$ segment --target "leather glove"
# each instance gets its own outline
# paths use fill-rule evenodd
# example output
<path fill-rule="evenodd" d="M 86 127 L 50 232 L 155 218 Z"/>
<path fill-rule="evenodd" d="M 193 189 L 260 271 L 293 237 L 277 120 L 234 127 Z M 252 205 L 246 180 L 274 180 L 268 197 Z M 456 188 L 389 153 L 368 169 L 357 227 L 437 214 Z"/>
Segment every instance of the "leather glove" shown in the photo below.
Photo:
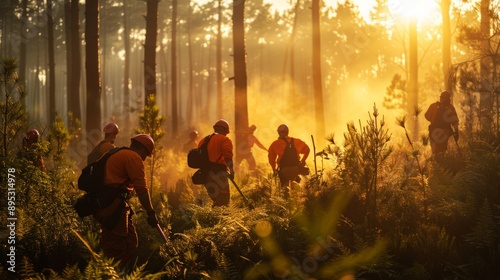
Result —
<path fill-rule="evenodd" d="M 155 211 L 148 211 L 148 216 L 147 221 L 148 223 L 151 227 L 156 228 L 156 227 L 158 223 L 158 222 Z"/>
<path fill-rule="evenodd" d="M 229 172 L 228 177 L 230 180 L 234 180 L 234 170 L 230 170 L 230 174 Z"/>

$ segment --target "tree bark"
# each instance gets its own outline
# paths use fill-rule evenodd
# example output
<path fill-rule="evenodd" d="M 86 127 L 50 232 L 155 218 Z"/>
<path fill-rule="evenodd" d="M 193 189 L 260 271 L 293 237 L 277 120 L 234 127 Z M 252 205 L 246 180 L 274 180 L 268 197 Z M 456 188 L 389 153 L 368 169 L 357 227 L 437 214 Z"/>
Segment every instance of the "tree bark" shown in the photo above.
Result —
<path fill-rule="evenodd" d="M 222 84 L 223 80 L 222 71 L 222 0 L 218 0 L 218 13 L 217 26 L 216 49 L 216 73 L 217 93 L 216 112 L 217 118 L 222 118 L 223 110 L 223 88 Z"/>
<path fill-rule="evenodd" d="M 66 13 L 65 11 L 66 19 L 66 33 L 67 37 L 66 41 L 67 53 L 67 110 L 72 113 L 75 120 L 77 119 L 81 120 L 80 99 L 80 88 L 81 54 L 80 47 L 79 16 L 79 4 L 78 0 L 66 0 L 65 5 Z"/>
<path fill-rule="evenodd" d="M 86 128 L 87 138 L 88 140 L 90 135 L 100 135 L 101 117 L 101 107 L 100 103 L 101 99 L 100 69 L 99 58 L 99 0 L 86 0 L 85 11 L 86 18 L 85 23 L 85 37 L 86 43 L 85 47 L 86 53 L 85 59 L 86 73 L 86 81 L 87 93 L 86 100 L 87 104 L 86 113 Z M 89 153 L 92 150 L 93 146 L 88 144 L 87 149 Z"/>
<path fill-rule="evenodd" d="M 321 64 L 321 41 L 320 18 L 320 0 L 312 0 L 312 28 L 313 32 L 312 53 L 312 67 L 315 109 L 316 133 L 319 139 L 323 139 L 325 136 L 325 126 L 324 117 L 323 96 L 322 79 Z M 322 145 L 321 141 L 319 144 Z"/>
<path fill-rule="evenodd" d="M 186 116 L 188 126 L 192 126 L 194 122 L 193 118 L 194 104 L 194 84 L 193 73 L 194 69 L 193 64 L 193 58 L 192 35 L 192 11 L 190 1 L 188 3 L 189 7 L 188 24 L 187 32 L 188 46 L 188 65 L 189 69 L 188 78 L 189 83 L 188 87 L 187 108 L 186 112 L 187 118 Z"/>
<path fill-rule="evenodd" d="M 20 27 L 20 49 L 19 70 L 19 74 L 20 78 L 19 80 L 21 85 L 24 86 L 27 78 L 26 73 L 26 67 L 27 45 L 28 41 L 27 34 L 28 23 L 27 8 L 28 0 L 22 0 L 21 4 L 22 10 Z"/>
<path fill-rule="evenodd" d="M 171 45 L 171 96 L 172 126 L 172 136 L 175 137 L 178 132 L 178 111 L 177 88 L 177 42 L 177 24 L 178 4 L 178 0 L 172 0 L 172 27 L 171 34 L 172 38 Z"/>
<path fill-rule="evenodd" d="M 407 101 L 408 109 L 407 107 L 410 124 L 410 129 L 411 137 L 413 141 L 417 140 L 418 136 L 418 118 L 413 118 L 415 114 L 415 109 L 418 105 L 418 54 L 417 31 L 417 18 L 411 18 L 409 25 L 409 45 L 409 70 L 410 74 L 409 79 L 408 102 Z"/>
<path fill-rule="evenodd" d="M 47 19 L 48 41 L 48 56 L 49 76 L 48 78 L 49 90 L 48 94 L 49 98 L 48 122 L 52 124 L 55 120 L 56 112 L 56 98 L 55 93 L 56 95 L 55 86 L 56 83 L 55 78 L 55 64 L 54 41 L 54 26 L 53 17 L 52 0 L 47 0 L 46 4 L 47 6 Z"/>
<path fill-rule="evenodd" d="M 481 0 L 481 6 L 480 11 L 481 17 L 480 21 L 481 45 L 481 52 L 483 56 L 480 67 L 480 75 L 481 85 L 479 86 L 480 90 L 480 118 L 482 135 L 490 133 L 492 124 L 493 102 L 493 95 L 489 81 L 491 81 L 491 59 L 489 55 L 490 51 L 489 48 L 490 26 L 491 19 L 489 5 L 490 7 L 490 0 Z"/>
<path fill-rule="evenodd" d="M 146 30 L 146 34 L 144 48 L 144 83 L 145 93 L 144 104 L 147 104 L 147 99 L 150 94 L 156 95 L 156 46 L 157 36 L 158 14 L 158 0 L 147 0 Z"/>
<path fill-rule="evenodd" d="M 451 92 L 451 89 L 449 83 L 449 75 L 451 64 L 451 38 L 450 15 L 450 10 L 451 0 L 442 0 L 441 4 L 442 22 L 443 46 L 442 45 L 443 61 L 443 83 L 444 89 Z"/>
<path fill-rule="evenodd" d="M 123 90 L 123 105 L 125 117 L 124 121 L 127 126 L 130 122 L 130 115 L 131 111 L 130 104 L 130 90 L 129 88 L 130 78 L 130 30 L 128 20 L 129 22 L 128 4 L 128 0 L 123 0 L 123 17 L 124 37 L 123 35 L 124 41 L 124 67 Z"/>
<path fill-rule="evenodd" d="M 233 38 L 234 60 L 234 73 L 235 95 L 235 144 L 236 150 L 235 148 L 236 161 L 239 161 L 240 157 L 242 156 L 240 151 L 244 149 L 238 148 L 247 144 L 246 134 L 244 133 L 248 127 L 248 116 L 247 93 L 247 83 L 246 60 L 245 40 L 244 17 L 245 0 L 233 0 Z"/>

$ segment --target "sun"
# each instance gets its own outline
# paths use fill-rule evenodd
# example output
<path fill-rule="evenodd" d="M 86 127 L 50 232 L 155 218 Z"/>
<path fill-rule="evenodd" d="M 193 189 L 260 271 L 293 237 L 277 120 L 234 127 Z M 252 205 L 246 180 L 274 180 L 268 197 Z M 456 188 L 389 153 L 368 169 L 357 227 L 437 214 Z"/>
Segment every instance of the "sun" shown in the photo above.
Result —
<path fill-rule="evenodd" d="M 397 16 L 405 18 L 412 18 L 417 19 L 420 21 L 424 21 L 428 20 L 433 17 L 435 13 L 439 12 L 439 6 L 436 0 L 388 0 L 388 7 L 391 14 Z"/>

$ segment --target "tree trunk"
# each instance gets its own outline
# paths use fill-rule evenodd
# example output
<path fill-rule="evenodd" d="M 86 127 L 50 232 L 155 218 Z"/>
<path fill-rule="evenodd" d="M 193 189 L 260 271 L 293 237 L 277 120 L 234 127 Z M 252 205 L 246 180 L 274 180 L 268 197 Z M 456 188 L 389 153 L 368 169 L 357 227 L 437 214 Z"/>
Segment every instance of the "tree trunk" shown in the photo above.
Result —
<path fill-rule="evenodd" d="M 47 0 L 46 4 L 47 6 L 47 19 L 48 41 L 48 60 L 49 72 L 48 70 L 49 75 L 48 79 L 49 89 L 49 113 L 48 120 L 50 124 L 55 122 L 56 111 L 56 107 L 55 84 L 56 84 L 55 77 L 55 64 L 54 41 L 54 29 L 53 14 L 54 12 L 52 8 L 52 0 Z"/>
<path fill-rule="evenodd" d="M 324 141 L 325 133 L 324 111 L 323 102 L 322 77 L 321 66 L 321 41 L 320 18 L 320 0 L 312 0 L 312 28 L 313 32 L 312 53 L 312 66 L 315 109 L 316 133 L 319 139 L 323 139 L 319 142 L 320 147 Z"/>
<path fill-rule="evenodd" d="M 108 57 L 107 51 L 108 49 L 107 45 L 108 23 L 107 19 L 108 19 L 106 0 L 100 0 L 103 2 L 101 6 L 102 8 L 100 12 L 103 16 L 100 19 L 100 36 L 100 51 L 102 55 L 101 58 L 101 64 L 100 66 L 103 70 L 101 74 L 101 90 L 102 106 L 101 110 L 102 114 L 102 118 L 107 122 L 110 116 L 109 110 L 108 93 L 107 89 L 110 82 L 108 80 L 108 71 L 107 67 Z"/>
<path fill-rule="evenodd" d="M 147 99 L 150 94 L 156 95 L 156 46 L 157 36 L 158 14 L 158 0 L 147 0 L 146 30 L 146 34 L 144 48 L 144 81 L 145 93 L 144 104 L 147 104 Z"/>
<path fill-rule="evenodd" d="M 288 82 L 290 85 L 290 99 L 293 103 L 291 104 L 293 108 L 300 108 L 300 102 L 298 97 L 296 93 L 295 78 L 295 41 L 297 30 L 298 20 L 298 16 L 300 0 L 297 0 L 294 10 L 294 20 L 289 44 L 290 48 L 290 79 Z"/>
<path fill-rule="evenodd" d="M 80 50 L 79 15 L 79 5 L 78 0 L 66 0 L 65 3 L 66 38 L 67 58 L 67 107 L 68 113 L 71 112 L 75 120 L 77 119 L 81 120 L 80 99 L 80 73 L 81 69 Z"/>
<path fill-rule="evenodd" d="M 451 39 L 450 16 L 450 10 L 451 0 L 442 0 L 441 4 L 442 22 L 442 28 L 443 44 L 442 48 L 443 58 L 443 81 L 444 89 L 448 91 L 452 91 L 449 84 L 449 73 L 451 65 Z"/>
<path fill-rule="evenodd" d="M 27 78 L 26 71 L 26 67 L 27 45 L 28 41 L 27 34 L 28 22 L 29 20 L 27 14 L 27 0 L 22 0 L 21 4 L 22 8 L 21 20 L 20 27 L 21 25 L 20 32 L 20 51 L 19 68 L 20 84 L 24 86 Z"/>
<path fill-rule="evenodd" d="M 85 59 L 86 73 L 86 78 L 87 95 L 86 100 L 87 104 L 86 113 L 86 127 L 87 139 L 90 139 L 90 135 L 100 135 L 101 117 L 101 107 L 100 103 L 101 97 L 100 71 L 99 56 L 99 0 L 86 0 L 85 11 L 86 18 L 85 23 L 85 37 L 86 43 L 85 47 L 86 53 Z M 89 153 L 92 150 L 93 146 L 88 144 L 87 149 Z"/>
<path fill-rule="evenodd" d="M 480 75 L 482 83 L 479 87 L 480 89 L 480 116 L 481 130 L 483 134 L 491 133 L 493 106 L 493 95 L 491 87 L 488 83 L 491 79 L 491 59 L 488 54 L 490 53 L 489 48 L 490 26 L 491 19 L 489 5 L 490 7 L 490 0 L 481 0 L 481 17 L 480 21 L 481 45 L 481 52 L 484 57 L 481 61 L 480 71 Z"/>
<path fill-rule="evenodd" d="M 193 70 L 194 72 L 193 65 L 193 61 L 192 38 L 192 11 L 190 3 L 188 3 L 189 7 L 188 24 L 187 32 L 188 46 L 188 65 L 189 69 L 188 78 L 189 83 L 188 88 L 187 111 L 186 110 L 187 119 L 187 123 L 190 128 L 194 122 L 193 118 L 194 104 L 194 87 Z"/>
<path fill-rule="evenodd" d="M 409 79 L 409 84 L 407 109 L 410 122 L 410 131 L 412 140 L 415 141 L 418 139 L 418 120 L 416 117 L 414 120 L 415 110 L 416 106 L 418 106 L 418 54 L 417 31 L 417 20 L 415 17 L 410 19 L 409 28 L 409 45 L 409 70 L 410 74 Z"/>
<path fill-rule="evenodd" d="M 172 0 L 172 28 L 171 33 L 172 38 L 171 45 L 171 98 L 172 104 L 171 102 L 172 120 L 172 136 L 176 137 L 178 130 L 178 111 L 177 88 L 177 20 L 178 0 Z"/>
<path fill-rule="evenodd" d="M 130 91 L 129 86 L 130 82 L 130 37 L 129 33 L 130 33 L 129 25 L 128 20 L 129 22 L 128 4 L 127 6 L 128 0 L 123 0 L 123 17 L 124 37 L 123 35 L 124 41 L 124 67 L 123 90 L 123 94 L 124 94 L 123 98 L 124 102 L 123 105 L 125 118 L 124 121 L 126 126 L 128 126 L 130 122 L 130 115 L 131 111 L 130 104 Z"/>
<path fill-rule="evenodd" d="M 223 88 L 222 84 L 223 80 L 222 71 L 222 0 L 218 0 L 218 13 L 217 26 L 216 49 L 216 71 L 217 95 L 216 112 L 217 118 L 222 118 L 223 110 Z"/>
<path fill-rule="evenodd" d="M 247 93 L 247 84 L 246 61 L 245 40 L 244 17 L 245 0 L 233 0 L 233 38 L 234 60 L 234 73 L 235 95 L 235 148 L 236 162 L 238 162 L 241 156 L 240 147 L 247 144 L 246 133 L 240 133 L 246 131 L 248 127 L 248 116 Z"/>

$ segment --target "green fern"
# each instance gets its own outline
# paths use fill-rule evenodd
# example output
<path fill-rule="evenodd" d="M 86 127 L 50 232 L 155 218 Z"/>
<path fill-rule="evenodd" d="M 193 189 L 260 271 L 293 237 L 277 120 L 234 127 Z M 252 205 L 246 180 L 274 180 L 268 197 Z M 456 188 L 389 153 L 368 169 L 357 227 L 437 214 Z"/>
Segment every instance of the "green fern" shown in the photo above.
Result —
<path fill-rule="evenodd" d="M 469 234 L 465 235 L 465 241 L 469 244 L 473 246 L 478 249 L 483 248 L 491 248 L 495 246 L 499 240 L 498 227 L 495 223 L 495 219 L 493 211 L 491 205 L 488 200 L 485 200 L 481 209 L 478 216 L 476 224 L 472 229 L 473 230 Z"/>

